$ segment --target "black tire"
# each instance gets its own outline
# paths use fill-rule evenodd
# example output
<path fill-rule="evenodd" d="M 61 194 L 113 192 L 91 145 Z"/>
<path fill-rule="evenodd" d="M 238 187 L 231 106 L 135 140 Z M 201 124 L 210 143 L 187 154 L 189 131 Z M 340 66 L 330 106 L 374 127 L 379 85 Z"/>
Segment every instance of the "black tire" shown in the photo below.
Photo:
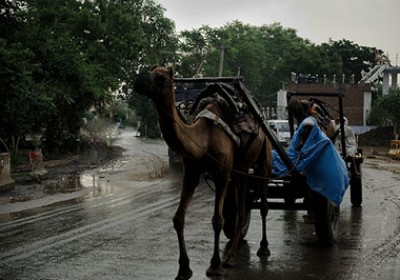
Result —
<path fill-rule="evenodd" d="M 351 204 L 355 207 L 360 207 L 362 203 L 362 179 L 361 168 L 360 164 L 357 163 L 358 167 L 355 171 L 352 167 L 352 169 L 350 181 L 350 198 Z"/>
<path fill-rule="evenodd" d="M 316 234 L 318 241 L 322 244 L 327 245 L 331 245 L 335 242 L 338 235 L 339 225 L 340 207 L 335 204 L 326 198 L 319 194 L 314 192 L 313 194 L 314 214 L 314 221 Z"/>
<path fill-rule="evenodd" d="M 232 186 L 228 186 L 228 189 L 226 195 L 224 204 L 223 213 L 224 222 L 223 231 L 226 237 L 231 240 L 233 239 L 238 219 L 238 208 L 235 196 L 235 191 Z M 246 207 L 245 222 L 240 234 L 240 240 L 244 239 L 248 231 L 250 224 L 251 210 Z"/>

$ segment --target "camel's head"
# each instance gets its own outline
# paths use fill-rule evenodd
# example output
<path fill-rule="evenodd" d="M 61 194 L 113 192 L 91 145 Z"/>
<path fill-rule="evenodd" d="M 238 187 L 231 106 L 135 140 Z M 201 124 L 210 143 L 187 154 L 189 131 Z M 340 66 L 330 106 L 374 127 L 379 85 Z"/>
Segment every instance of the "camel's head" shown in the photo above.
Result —
<path fill-rule="evenodd" d="M 290 112 L 291 111 L 294 117 L 298 123 L 299 125 L 302 121 L 302 120 L 309 116 L 308 111 L 310 106 L 310 102 L 306 100 L 291 99 L 288 104 L 288 108 Z"/>
<path fill-rule="evenodd" d="M 138 75 L 135 83 L 134 88 L 135 92 L 146 95 L 154 101 L 161 100 L 166 97 L 170 97 L 173 91 L 173 72 L 172 68 L 155 67 L 149 72 L 143 72 Z"/>

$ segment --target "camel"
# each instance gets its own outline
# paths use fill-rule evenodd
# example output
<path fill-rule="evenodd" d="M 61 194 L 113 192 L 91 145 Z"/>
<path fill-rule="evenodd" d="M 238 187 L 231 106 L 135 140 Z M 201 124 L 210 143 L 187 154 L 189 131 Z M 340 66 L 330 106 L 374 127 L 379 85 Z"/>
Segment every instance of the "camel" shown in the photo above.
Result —
<path fill-rule="evenodd" d="M 229 134 L 219 125 L 207 118 L 199 117 L 193 124 L 186 124 L 179 116 L 175 104 L 175 98 L 173 72 L 171 68 L 156 67 L 150 72 L 140 75 L 135 85 L 135 91 L 148 96 L 154 103 L 163 137 L 169 147 L 174 151 L 182 156 L 183 169 L 180 202 L 173 220 L 179 243 L 179 269 L 176 279 L 191 279 L 192 273 L 184 236 L 184 230 L 185 214 L 192 199 L 196 188 L 199 184 L 201 174 L 206 171 L 211 177 L 215 185 L 215 201 L 212 222 L 214 233 L 214 247 L 210 265 L 206 271 L 206 276 L 213 276 L 224 275 L 223 266 L 229 267 L 236 265 L 238 261 L 237 252 L 240 240 L 240 231 L 244 223 L 246 182 L 249 168 L 256 166 L 260 174 L 266 178 L 270 175 L 272 169 L 271 144 L 259 126 L 255 134 L 241 133 L 241 144 L 238 146 Z M 219 249 L 220 245 L 220 234 L 223 227 L 223 217 L 222 213 L 228 186 L 236 189 L 238 205 L 238 219 L 230 251 L 226 259 L 222 262 Z M 262 238 L 257 255 L 262 256 L 269 256 L 268 243 L 266 233 L 266 219 L 268 208 L 266 201 L 266 194 L 267 180 L 261 178 L 260 183 L 262 193 L 261 197 L 263 204 L 260 211 L 263 223 L 262 230 Z M 207 102 L 203 107 L 221 120 L 226 122 L 231 119 L 229 108 L 222 106 L 224 102 Z M 218 99 L 217 93 L 213 96 Z"/>
<path fill-rule="evenodd" d="M 334 118 L 327 112 L 325 108 L 320 107 L 324 104 L 319 105 L 319 100 L 305 100 L 291 99 L 288 104 L 288 108 L 291 113 L 296 120 L 298 125 L 307 117 L 312 116 L 316 118 L 318 125 L 328 138 L 334 143 L 337 136 L 338 135 L 336 127 L 334 122 Z"/>

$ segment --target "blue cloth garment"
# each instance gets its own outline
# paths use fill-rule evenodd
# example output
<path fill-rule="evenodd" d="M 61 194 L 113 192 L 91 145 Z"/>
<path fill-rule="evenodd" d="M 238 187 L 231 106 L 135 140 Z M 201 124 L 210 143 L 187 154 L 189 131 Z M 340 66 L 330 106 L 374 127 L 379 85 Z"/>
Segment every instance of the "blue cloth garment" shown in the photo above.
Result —
<path fill-rule="evenodd" d="M 319 193 L 339 206 L 341 203 L 346 190 L 349 184 L 349 178 L 347 169 L 344 161 L 339 154 L 331 141 L 321 130 L 318 126 L 316 119 L 312 117 L 307 117 L 300 125 L 296 131 L 286 152 L 298 171 L 305 176 L 307 183 L 311 190 Z M 287 175 L 289 171 L 276 151 L 273 151 L 273 173 L 279 177 Z M 302 133 L 307 129 L 311 129 L 310 133 L 302 148 L 298 151 L 296 148 L 301 140 Z"/>

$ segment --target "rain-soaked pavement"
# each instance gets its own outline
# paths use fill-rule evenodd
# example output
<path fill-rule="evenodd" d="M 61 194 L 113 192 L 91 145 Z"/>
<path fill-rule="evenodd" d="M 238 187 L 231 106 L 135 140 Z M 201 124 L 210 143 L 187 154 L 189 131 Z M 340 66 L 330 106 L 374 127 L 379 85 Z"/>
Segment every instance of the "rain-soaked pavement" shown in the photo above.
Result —
<path fill-rule="evenodd" d="M 138 181 L 131 171 L 134 167 L 128 156 L 124 164 L 119 163 L 87 178 L 92 184 L 84 198 L 79 198 L 3 216 L 0 222 L 0 279 L 175 279 L 178 267 L 178 244 L 172 221 L 179 199 L 179 178 L 172 176 L 160 179 Z M 330 247 L 322 247 L 316 241 L 313 225 L 303 223 L 304 211 L 271 210 L 268 215 L 267 227 L 271 256 L 261 260 L 256 254 L 261 235 L 261 222 L 257 210 L 252 211 L 251 225 L 244 244 L 240 248 L 240 263 L 238 267 L 226 270 L 226 276 L 211 278 L 204 276 L 212 254 L 213 238 L 211 222 L 213 200 L 213 191 L 204 184 L 199 187 L 187 214 L 185 233 L 193 275 L 192 279 L 333 279 L 400 279 L 400 205 L 399 162 L 387 161 L 367 158 L 363 166 L 363 203 L 361 208 L 353 208 L 347 193 L 341 208 L 340 233 L 336 244 Z M 166 153 L 164 145 L 149 145 L 153 154 Z M 129 145 L 138 145 L 138 140 L 132 139 L 124 143 L 134 155 L 136 150 Z M 221 253 L 228 246 L 228 239 L 221 235 Z"/>

